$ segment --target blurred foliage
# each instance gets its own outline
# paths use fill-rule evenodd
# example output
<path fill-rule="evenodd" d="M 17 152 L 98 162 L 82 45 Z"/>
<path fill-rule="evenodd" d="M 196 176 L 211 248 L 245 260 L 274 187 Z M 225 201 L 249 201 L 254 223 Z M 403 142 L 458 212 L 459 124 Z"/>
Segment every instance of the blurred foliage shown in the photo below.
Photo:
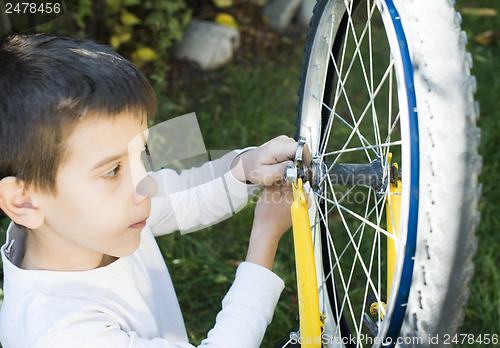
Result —
<path fill-rule="evenodd" d="M 234 3 L 234 1 L 232 0 L 213 0 L 211 1 L 215 4 L 214 5 L 220 8 L 226 8 L 231 7 Z"/>
<path fill-rule="evenodd" d="M 235 19 L 232 15 L 225 13 L 220 13 L 215 17 L 215 21 L 217 24 L 229 27 L 236 29 L 240 28 L 239 27 Z"/>
<path fill-rule="evenodd" d="M 164 83 L 163 77 L 168 67 L 170 49 L 175 41 L 182 39 L 184 29 L 191 19 L 192 12 L 184 0 L 80 0 L 79 5 L 73 13 L 73 20 L 77 30 L 111 46 L 118 52 L 123 55 L 141 68 L 145 68 L 146 64 L 153 63 L 152 69 L 155 73 L 150 76 L 158 84 Z"/>

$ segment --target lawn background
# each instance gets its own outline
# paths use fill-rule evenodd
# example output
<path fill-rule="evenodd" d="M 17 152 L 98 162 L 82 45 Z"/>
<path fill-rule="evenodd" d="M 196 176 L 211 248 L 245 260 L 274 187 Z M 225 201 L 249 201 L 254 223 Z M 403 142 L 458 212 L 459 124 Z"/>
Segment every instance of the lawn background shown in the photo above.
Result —
<path fill-rule="evenodd" d="M 305 34 L 296 31 L 281 34 L 275 47 L 266 52 L 242 52 L 235 63 L 215 72 L 204 73 L 184 65 L 173 64 L 168 74 L 177 84 L 166 89 L 159 94 L 160 109 L 158 121 L 196 111 L 207 149 L 211 150 L 240 148 L 261 143 L 280 134 L 293 135 L 299 77 Z M 496 32 L 498 42 L 487 45 L 478 43 L 473 39 L 479 34 L 491 30 L 500 30 L 500 16 L 489 17 L 470 10 L 485 7 L 500 10 L 500 3 L 489 0 L 457 0 L 457 8 L 462 11 L 463 29 L 467 31 L 469 41 L 468 48 L 474 59 L 473 73 L 476 77 L 478 86 L 476 96 L 481 108 L 481 116 L 478 122 L 482 130 L 480 152 L 483 157 L 481 214 L 482 218 L 478 231 L 479 245 L 475 260 L 476 270 L 461 332 L 477 334 L 500 334 L 500 254 L 498 250 L 500 243 L 500 202 L 500 153 L 498 149 L 500 134 L 500 112 L 497 106 L 500 94 L 500 34 Z M 193 344 L 199 343 L 213 325 L 223 296 L 231 284 L 237 264 L 245 257 L 255 201 L 251 201 L 247 208 L 231 219 L 199 232 L 182 236 L 174 234 L 157 239 L 164 255 L 176 287 L 187 326 L 190 339 Z M 264 340 L 263 347 L 271 347 L 293 324 L 296 313 L 295 279 L 291 235 L 287 234 L 281 240 L 274 271 L 285 280 L 287 286 L 282 295 L 272 323 Z M 2 240 L 9 220 L 0 217 L 0 232 Z M 480 343 L 463 347 L 484 347 Z"/>

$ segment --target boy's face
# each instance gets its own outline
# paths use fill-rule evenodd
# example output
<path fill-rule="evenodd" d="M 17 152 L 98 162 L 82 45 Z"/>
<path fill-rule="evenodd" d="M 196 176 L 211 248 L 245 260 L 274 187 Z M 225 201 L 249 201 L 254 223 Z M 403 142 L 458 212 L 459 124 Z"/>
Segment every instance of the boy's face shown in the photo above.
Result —
<path fill-rule="evenodd" d="M 51 243 L 55 253 L 60 253 L 60 259 L 95 258 L 106 254 L 117 257 L 127 256 L 136 250 L 140 241 L 140 234 L 150 213 L 150 198 L 136 192 L 137 178 L 147 176 L 140 156 L 145 146 L 141 136 L 137 136 L 145 131 L 147 123 L 131 115 L 123 114 L 110 119 L 91 117 L 82 121 L 76 128 L 67 141 L 66 159 L 59 169 L 56 180 L 57 193 L 55 197 L 48 195 L 38 195 L 38 202 L 44 214 L 43 226 L 34 231 L 35 239 L 41 239 L 43 243 Z"/>

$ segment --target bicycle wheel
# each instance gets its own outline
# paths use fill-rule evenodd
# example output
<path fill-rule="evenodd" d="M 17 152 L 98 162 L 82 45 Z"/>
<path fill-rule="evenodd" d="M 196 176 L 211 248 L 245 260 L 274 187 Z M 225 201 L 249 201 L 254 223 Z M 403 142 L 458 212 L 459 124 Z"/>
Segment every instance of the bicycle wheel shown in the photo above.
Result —
<path fill-rule="evenodd" d="M 479 219 L 476 209 L 478 193 L 477 182 L 481 161 L 477 154 L 477 134 L 475 122 L 479 110 L 473 99 L 474 79 L 470 75 L 471 57 L 465 50 L 465 37 L 459 30 L 459 17 L 449 2 L 431 0 L 407 1 L 377 0 L 319 0 L 314 10 L 305 51 L 299 96 L 297 125 L 298 135 L 305 137 L 314 157 L 311 195 L 314 201 L 311 217 L 319 284 L 320 309 L 325 317 L 324 347 L 346 347 L 400 345 L 436 346 L 434 336 L 443 344 L 444 334 L 454 334 L 461 322 L 468 291 L 467 284 L 473 273 L 472 257 L 476 248 L 474 232 Z M 401 189 L 400 193 L 392 189 L 391 183 Z M 390 253 L 392 243 L 396 254 Z"/>

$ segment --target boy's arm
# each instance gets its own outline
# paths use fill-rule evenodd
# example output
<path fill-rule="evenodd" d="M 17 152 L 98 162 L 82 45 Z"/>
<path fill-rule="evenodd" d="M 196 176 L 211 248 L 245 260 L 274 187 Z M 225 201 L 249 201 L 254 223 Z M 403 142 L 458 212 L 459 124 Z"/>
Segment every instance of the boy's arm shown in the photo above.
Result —
<path fill-rule="evenodd" d="M 215 326 L 208 334 L 206 339 L 197 347 L 202 348 L 256 348 L 260 346 L 268 325 L 270 324 L 274 310 L 284 286 L 283 281 L 269 270 L 249 262 L 244 262 L 238 268 L 235 280 L 222 303 L 223 309 L 218 313 Z M 33 348 L 68 348 L 110 347 L 117 348 L 196 348 L 180 335 L 176 338 L 154 337 L 141 337 L 140 333 L 131 330 L 125 331 L 119 317 L 113 313 L 111 308 L 102 309 L 98 306 L 89 304 L 86 309 L 86 313 L 75 313 L 68 316 L 59 321 L 47 318 L 49 329 L 41 333 L 36 343 L 28 345 L 13 345 L 4 347 Z"/>
<path fill-rule="evenodd" d="M 290 165 L 295 154 L 296 142 L 292 139 L 285 136 L 280 136 L 258 147 L 241 152 L 234 151 L 217 160 L 205 163 L 203 166 L 184 171 L 180 174 L 168 169 L 150 174 L 158 184 L 159 188 L 158 194 L 152 198 L 152 209 L 149 221 L 155 235 L 165 234 L 178 230 L 185 233 L 200 229 L 221 221 L 233 215 L 245 206 L 249 197 L 257 191 L 257 185 L 270 185 L 282 179 L 285 166 Z"/>
<path fill-rule="evenodd" d="M 265 187 L 257 204 L 246 262 L 242 263 L 238 268 L 235 280 L 223 301 L 223 308 L 217 316 L 216 324 L 199 347 L 212 348 L 228 347 L 249 348 L 259 347 L 267 327 L 271 321 L 275 307 L 284 286 L 282 280 L 269 270 L 272 266 L 277 244 L 281 236 L 291 225 L 290 206 L 293 197 L 286 187 L 281 192 L 279 186 Z M 45 347 L 106 347 L 179 348 L 194 348 L 182 337 L 146 338 L 134 329 L 124 329 L 130 324 L 112 311 L 111 307 L 94 303 L 83 304 L 70 302 L 74 305 L 82 307 L 75 311 L 60 301 L 51 303 L 45 301 L 50 314 L 50 322 L 47 318 L 38 321 L 49 329 L 41 334 L 37 343 L 29 346 L 30 348 Z M 66 314 L 61 317 L 58 311 L 62 311 Z M 139 330 L 149 331 L 143 327 Z"/>
<path fill-rule="evenodd" d="M 272 316 L 283 286 L 278 277 L 271 272 L 279 240 L 291 225 L 291 214 L 290 209 L 293 202 L 293 195 L 291 186 L 283 186 L 273 185 L 264 188 L 257 202 L 246 261 L 239 267 L 236 279 L 223 302 L 223 310 L 218 314 L 215 327 L 209 333 L 207 338 L 201 344 L 216 345 L 224 341 L 223 347 L 243 347 L 245 341 L 242 333 L 250 332 L 250 336 L 254 339 L 254 343 L 248 343 L 250 347 L 263 339 L 264 334 Z"/>
<path fill-rule="evenodd" d="M 276 185 L 265 187 L 260 196 L 255 210 L 253 227 L 251 232 L 249 246 L 246 261 L 255 263 L 272 271 L 273 263 L 279 241 L 284 232 L 291 226 L 291 214 L 290 209 L 293 202 L 293 194 L 291 186 L 279 186 Z"/>
<path fill-rule="evenodd" d="M 155 235 L 163 235 L 179 230 L 183 233 L 194 231 L 212 225 L 232 216 L 246 205 L 248 198 L 258 191 L 259 187 L 255 185 L 249 185 L 235 178 L 231 170 L 232 163 L 239 154 L 239 151 L 233 151 L 216 160 L 208 162 L 199 167 L 183 171 L 179 174 L 172 169 L 165 169 L 149 174 L 157 182 L 159 191 L 152 199 L 152 207 L 150 217 L 148 221 Z"/>

